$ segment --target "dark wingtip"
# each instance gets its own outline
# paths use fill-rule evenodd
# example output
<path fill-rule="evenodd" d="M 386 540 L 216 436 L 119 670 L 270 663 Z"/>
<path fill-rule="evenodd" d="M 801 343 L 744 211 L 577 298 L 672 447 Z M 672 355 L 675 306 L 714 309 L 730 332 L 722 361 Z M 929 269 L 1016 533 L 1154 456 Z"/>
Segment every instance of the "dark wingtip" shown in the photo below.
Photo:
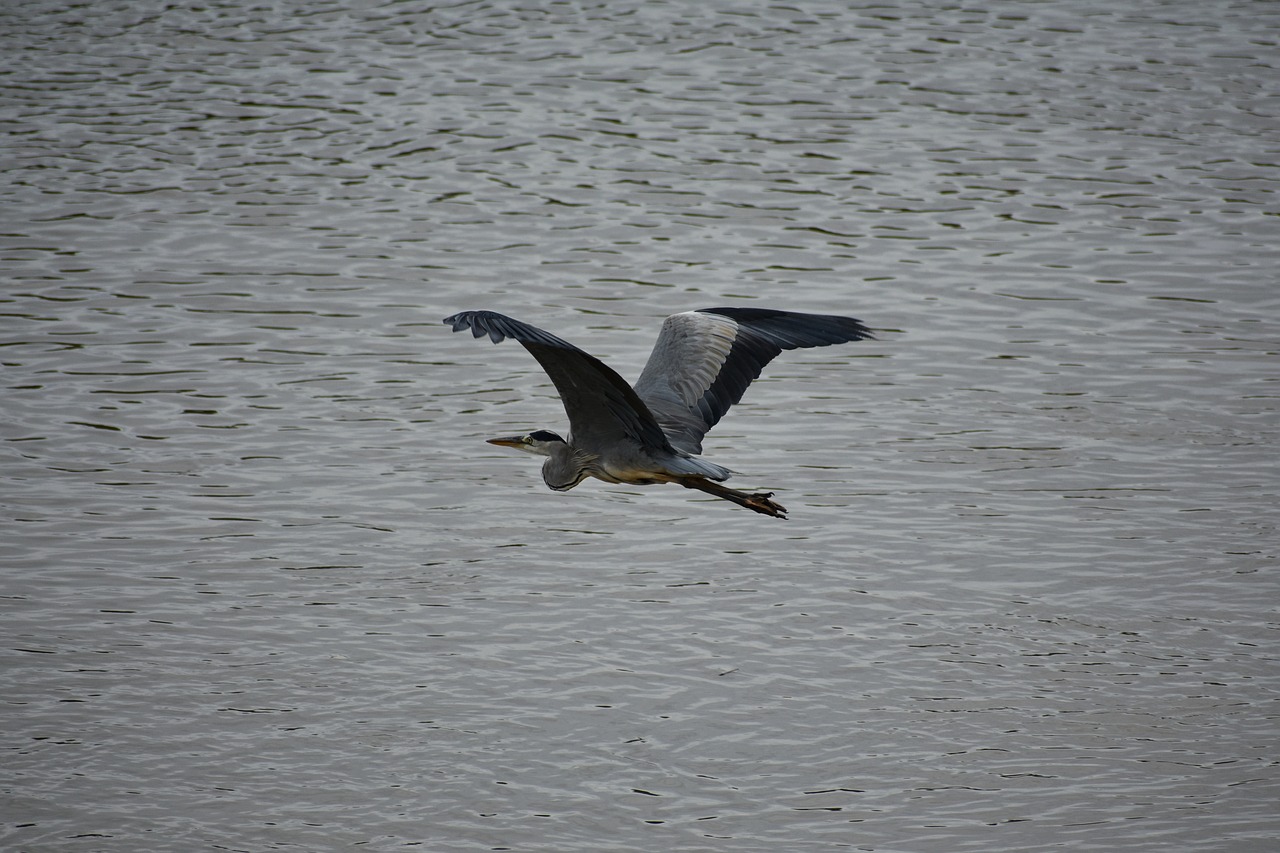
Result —
<path fill-rule="evenodd" d="M 752 307 L 720 307 L 697 310 L 704 313 L 718 314 L 730 318 L 781 349 L 791 349 L 831 345 L 875 338 L 869 328 L 857 319 L 844 316 L 813 314 Z"/>
<path fill-rule="evenodd" d="M 463 311 L 442 320 L 444 324 L 451 325 L 454 333 L 469 328 L 475 338 L 479 338 L 487 334 L 495 345 L 505 339 L 505 334 L 500 331 L 496 322 L 489 322 L 490 318 L 499 319 L 505 319 L 493 312 L 479 311 Z"/>
<path fill-rule="evenodd" d="M 455 332 L 469 327 L 474 337 L 479 338 L 487 334 L 494 344 L 499 343 L 509 338 L 527 346 L 538 345 L 581 352 L 577 347 L 543 330 L 494 311 L 482 310 L 471 310 L 457 313 L 445 319 L 444 323 L 452 325 Z"/>

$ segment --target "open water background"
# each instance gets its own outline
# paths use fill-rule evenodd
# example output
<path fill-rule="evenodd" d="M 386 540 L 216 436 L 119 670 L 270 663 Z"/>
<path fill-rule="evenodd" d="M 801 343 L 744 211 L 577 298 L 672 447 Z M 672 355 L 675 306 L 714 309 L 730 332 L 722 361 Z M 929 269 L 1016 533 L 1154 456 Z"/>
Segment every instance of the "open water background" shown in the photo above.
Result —
<path fill-rule="evenodd" d="M 1276 445 L 1280 442 L 1280 6 L 1258 2 L 743 2 L 165 3 L 12 2 L 0 9 L 0 106 L 5 138 L 0 196 L 0 578 L 0 847 L 16 851 L 516 850 L 525 851 L 1273 851 L 1279 836 Z M 537 461 L 484 445 L 486 436 L 564 424 L 552 387 L 523 349 L 451 334 L 439 319 L 465 307 L 504 310 L 576 342 L 635 378 L 664 315 L 724 303 L 857 315 L 878 330 L 879 341 L 784 355 L 708 439 L 707 456 L 740 472 L 734 485 L 775 490 L 793 518 L 777 522 L 680 489 L 585 486 L 562 496 L 542 487 Z"/>

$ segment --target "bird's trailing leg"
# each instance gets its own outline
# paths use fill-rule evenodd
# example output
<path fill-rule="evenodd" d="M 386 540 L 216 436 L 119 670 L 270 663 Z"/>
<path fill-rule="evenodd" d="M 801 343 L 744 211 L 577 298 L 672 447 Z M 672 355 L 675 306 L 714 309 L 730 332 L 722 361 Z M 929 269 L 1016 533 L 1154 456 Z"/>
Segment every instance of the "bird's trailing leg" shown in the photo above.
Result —
<path fill-rule="evenodd" d="M 720 498 L 728 500 L 756 512 L 779 518 L 786 519 L 786 508 L 771 500 L 773 492 L 749 493 L 729 488 L 717 482 L 701 477 L 684 477 L 674 480 L 687 488 L 696 489 Z"/>

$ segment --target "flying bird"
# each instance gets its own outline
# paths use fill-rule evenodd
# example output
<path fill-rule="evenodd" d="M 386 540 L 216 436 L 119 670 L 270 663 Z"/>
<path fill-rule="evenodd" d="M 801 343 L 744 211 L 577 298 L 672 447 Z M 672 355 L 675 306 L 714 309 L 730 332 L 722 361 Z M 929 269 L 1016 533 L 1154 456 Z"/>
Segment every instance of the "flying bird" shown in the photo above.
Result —
<path fill-rule="evenodd" d="M 524 346 L 546 371 L 559 393 L 570 424 L 567 438 L 544 428 L 522 435 L 489 439 L 488 443 L 547 457 L 542 469 L 544 482 L 555 491 L 568 491 L 590 476 L 608 483 L 642 485 L 674 483 L 722 498 L 759 513 L 785 519 L 787 510 L 772 499 L 773 492 L 746 493 L 721 485 L 733 472 L 699 457 L 703 437 L 743 395 L 768 362 L 784 350 L 826 346 L 873 338 L 869 328 L 853 318 L 754 308 L 705 308 L 666 317 L 652 352 L 634 387 L 600 360 L 564 340 L 534 326 L 492 311 L 463 311 L 443 320 L 456 332 L 469 328 L 476 338 L 486 335 L 496 344 L 509 337 Z"/>

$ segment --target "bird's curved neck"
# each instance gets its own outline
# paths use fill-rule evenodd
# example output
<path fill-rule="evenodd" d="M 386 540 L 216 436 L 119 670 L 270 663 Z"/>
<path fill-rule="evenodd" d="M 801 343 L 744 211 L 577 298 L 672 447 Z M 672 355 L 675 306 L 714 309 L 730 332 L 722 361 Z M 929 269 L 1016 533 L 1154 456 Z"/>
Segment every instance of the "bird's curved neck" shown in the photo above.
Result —
<path fill-rule="evenodd" d="M 573 488 L 590 474 L 593 457 L 577 450 L 567 443 L 558 444 L 551 448 L 547 458 L 542 467 L 544 481 L 552 490 L 565 491 Z"/>

